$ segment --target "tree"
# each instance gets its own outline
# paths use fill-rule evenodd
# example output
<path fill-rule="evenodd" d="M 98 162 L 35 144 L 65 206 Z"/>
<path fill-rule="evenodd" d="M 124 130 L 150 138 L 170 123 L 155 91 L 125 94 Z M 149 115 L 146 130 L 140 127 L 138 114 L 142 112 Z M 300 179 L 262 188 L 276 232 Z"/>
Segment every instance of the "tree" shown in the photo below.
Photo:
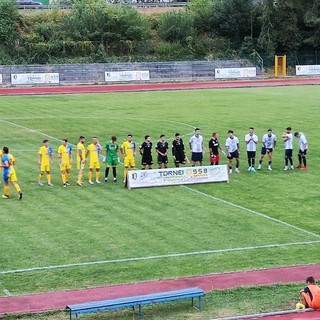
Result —
<path fill-rule="evenodd" d="M 19 39 L 19 31 L 20 17 L 19 13 L 18 8 L 14 0 L 1 0 L 0 3 L 0 42 L 1 46 L 5 47 L 7 51 L 11 50 L 16 46 Z"/>

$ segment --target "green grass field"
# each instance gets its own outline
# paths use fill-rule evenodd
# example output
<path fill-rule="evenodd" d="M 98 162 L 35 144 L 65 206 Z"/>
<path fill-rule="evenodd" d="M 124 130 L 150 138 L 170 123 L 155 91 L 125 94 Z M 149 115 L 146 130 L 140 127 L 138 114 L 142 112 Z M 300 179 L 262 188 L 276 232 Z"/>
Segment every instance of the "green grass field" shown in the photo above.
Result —
<path fill-rule="evenodd" d="M 21 202 L 15 197 L 9 200 L 1 200 L 0 222 L 1 226 L 0 271 L 1 295 L 8 291 L 14 295 L 33 292 L 42 292 L 192 275 L 319 262 L 320 240 L 320 220 L 317 210 L 320 204 L 318 191 L 319 179 L 318 157 L 319 89 L 316 85 L 299 87 L 256 88 L 188 91 L 45 96 L 0 97 L 1 109 L 1 145 L 7 145 L 17 160 L 16 170 L 25 196 Z M 119 182 L 90 186 L 86 183 L 82 188 L 76 186 L 76 169 L 72 173 L 72 186 L 66 189 L 61 186 L 57 157 L 53 166 L 53 188 L 38 186 L 37 153 L 43 139 L 48 137 L 56 152 L 60 138 L 67 138 L 75 145 L 80 134 L 89 139 L 96 134 L 103 143 L 112 135 L 116 135 L 120 143 L 132 132 L 137 143 L 142 143 L 144 134 L 150 134 L 155 143 L 162 132 L 171 140 L 176 132 L 180 132 L 186 143 L 195 126 L 200 126 L 207 145 L 213 131 L 220 132 L 220 143 L 224 145 L 227 129 L 233 129 L 241 142 L 241 174 L 232 174 L 228 183 L 126 190 L 121 183 L 123 167 L 119 165 Z M 274 155 L 273 172 L 266 171 L 266 160 L 262 171 L 255 174 L 246 172 L 246 158 L 244 136 L 250 126 L 254 126 L 260 139 L 270 126 L 278 136 L 278 145 Z M 292 126 L 294 131 L 303 131 L 309 140 L 308 171 L 283 172 L 283 146 L 281 135 L 286 126 Z M 296 138 L 294 154 L 295 162 L 298 145 Z M 54 269 L 40 269 L 48 266 L 62 266 Z M 13 270 L 30 269 L 18 273 Z M 174 254 L 188 254 L 179 257 Z"/>

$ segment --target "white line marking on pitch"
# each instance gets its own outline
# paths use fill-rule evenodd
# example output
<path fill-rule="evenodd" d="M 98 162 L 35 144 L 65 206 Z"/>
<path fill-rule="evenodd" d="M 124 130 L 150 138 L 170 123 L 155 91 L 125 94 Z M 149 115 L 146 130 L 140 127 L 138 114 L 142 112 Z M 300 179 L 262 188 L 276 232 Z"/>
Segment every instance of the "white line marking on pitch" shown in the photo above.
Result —
<path fill-rule="evenodd" d="M 320 238 L 320 235 L 309 231 L 304 229 L 288 223 L 259 212 L 250 209 L 233 203 L 213 196 L 208 194 L 189 187 L 184 185 L 181 185 L 181 187 L 187 189 L 192 192 L 209 198 L 217 202 L 220 202 L 233 207 L 246 211 L 253 214 L 272 221 L 302 232 L 311 235 L 315 237 Z"/>
<path fill-rule="evenodd" d="M 61 139 L 56 138 L 40 131 L 33 129 L 31 129 L 27 127 L 20 125 L 17 124 L 13 122 L 2 119 L 0 119 L 0 121 L 8 124 L 22 129 L 33 133 L 42 135 L 54 140 L 60 141 Z"/>
<path fill-rule="evenodd" d="M 4 275 L 11 274 L 31 272 L 36 271 L 40 271 L 56 269 L 63 269 L 75 267 L 90 266 L 104 264 L 110 264 L 128 262 L 132 262 L 152 260 L 159 259 L 174 258 L 190 256 L 210 254 L 221 253 L 233 252 L 237 252 L 260 249 L 277 248 L 292 246 L 303 245 L 307 245 L 320 243 L 320 239 L 316 241 L 296 242 L 289 243 L 275 244 L 264 245 L 258 246 L 254 246 L 235 248 L 224 249 L 210 250 L 182 253 L 141 257 L 131 258 L 127 258 L 111 260 L 105 260 L 88 262 L 69 264 L 48 266 L 38 267 L 34 267 L 22 269 L 8 270 L 0 271 L 0 275 Z"/>

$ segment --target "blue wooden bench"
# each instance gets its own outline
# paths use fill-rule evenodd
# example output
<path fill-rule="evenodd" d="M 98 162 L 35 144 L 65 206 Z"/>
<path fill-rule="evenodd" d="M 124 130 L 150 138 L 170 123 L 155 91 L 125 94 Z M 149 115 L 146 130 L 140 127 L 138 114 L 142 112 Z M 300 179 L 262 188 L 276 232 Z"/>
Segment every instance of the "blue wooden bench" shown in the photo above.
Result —
<path fill-rule="evenodd" d="M 91 302 L 71 305 L 67 305 L 66 307 L 69 311 L 70 315 L 70 320 L 72 320 L 72 316 L 75 315 L 75 319 L 78 319 L 79 314 L 96 312 L 108 310 L 112 310 L 130 307 L 134 310 L 137 305 L 138 309 L 138 315 L 140 320 L 142 319 L 142 306 L 145 305 L 157 303 L 192 298 L 192 306 L 196 307 L 200 312 L 202 309 L 202 301 L 201 299 L 205 294 L 203 290 L 199 288 L 186 288 L 188 289 L 157 293 L 144 295 L 113 299 L 108 300 Z M 194 303 L 194 298 L 198 298 L 197 307 Z"/>

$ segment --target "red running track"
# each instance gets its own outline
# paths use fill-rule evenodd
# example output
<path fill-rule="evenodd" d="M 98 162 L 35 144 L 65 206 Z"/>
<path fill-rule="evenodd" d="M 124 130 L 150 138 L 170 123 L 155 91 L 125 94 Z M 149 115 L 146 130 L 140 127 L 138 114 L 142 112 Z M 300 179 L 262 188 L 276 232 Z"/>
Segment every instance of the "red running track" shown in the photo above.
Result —
<path fill-rule="evenodd" d="M 216 289 L 228 289 L 241 286 L 246 286 L 265 285 L 304 282 L 306 278 L 311 275 L 319 279 L 320 277 L 320 264 L 314 264 L 312 265 L 302 265 L 250 271 L 206 275 L 164 280 L 141 282 L 129 284 L 116 285 L 86 289 L 44 293 L 20 296 L 4 297 L 0 298 L 0 314 L 25 313 L 30 313 L 43 312 L 53 310 L 64 309 L 67 304 L 74 304 L 107 299 L 118 298 L 133 295 L 140 295 L 158 292 L 183 289 L 189 287 L 199 287 L 207 292 Z M 278 319 L 298 319 L 296 318 L 275 318 Z M 309 317 L 311 315 L 306 313 L 304 314 Z M 298 318 L 301 319 L 309 319 L 311 318 Z M 320 313 L 317 319 L 320 319 Z"/>
<path fill-rule="evenodd" d="M 224 81 L 201 82 L 183 83 L 156 83 L 132 84 L 110 85 L 101 85 L 65 86 L 32 87 L 18 87 L 0 88 L 0 95 L 41 95 L 64 94 L 98 93 L 119 92 L 128 92 L 135 91 L 139 92 L 146 91 L 176 90 L 199 89 L 224 88 L 258 87 L 275 86 L 311 85 L 320 85 L 320 78 L 301 78 L 295 79 L 274 79 L 252 80 Z"/>

